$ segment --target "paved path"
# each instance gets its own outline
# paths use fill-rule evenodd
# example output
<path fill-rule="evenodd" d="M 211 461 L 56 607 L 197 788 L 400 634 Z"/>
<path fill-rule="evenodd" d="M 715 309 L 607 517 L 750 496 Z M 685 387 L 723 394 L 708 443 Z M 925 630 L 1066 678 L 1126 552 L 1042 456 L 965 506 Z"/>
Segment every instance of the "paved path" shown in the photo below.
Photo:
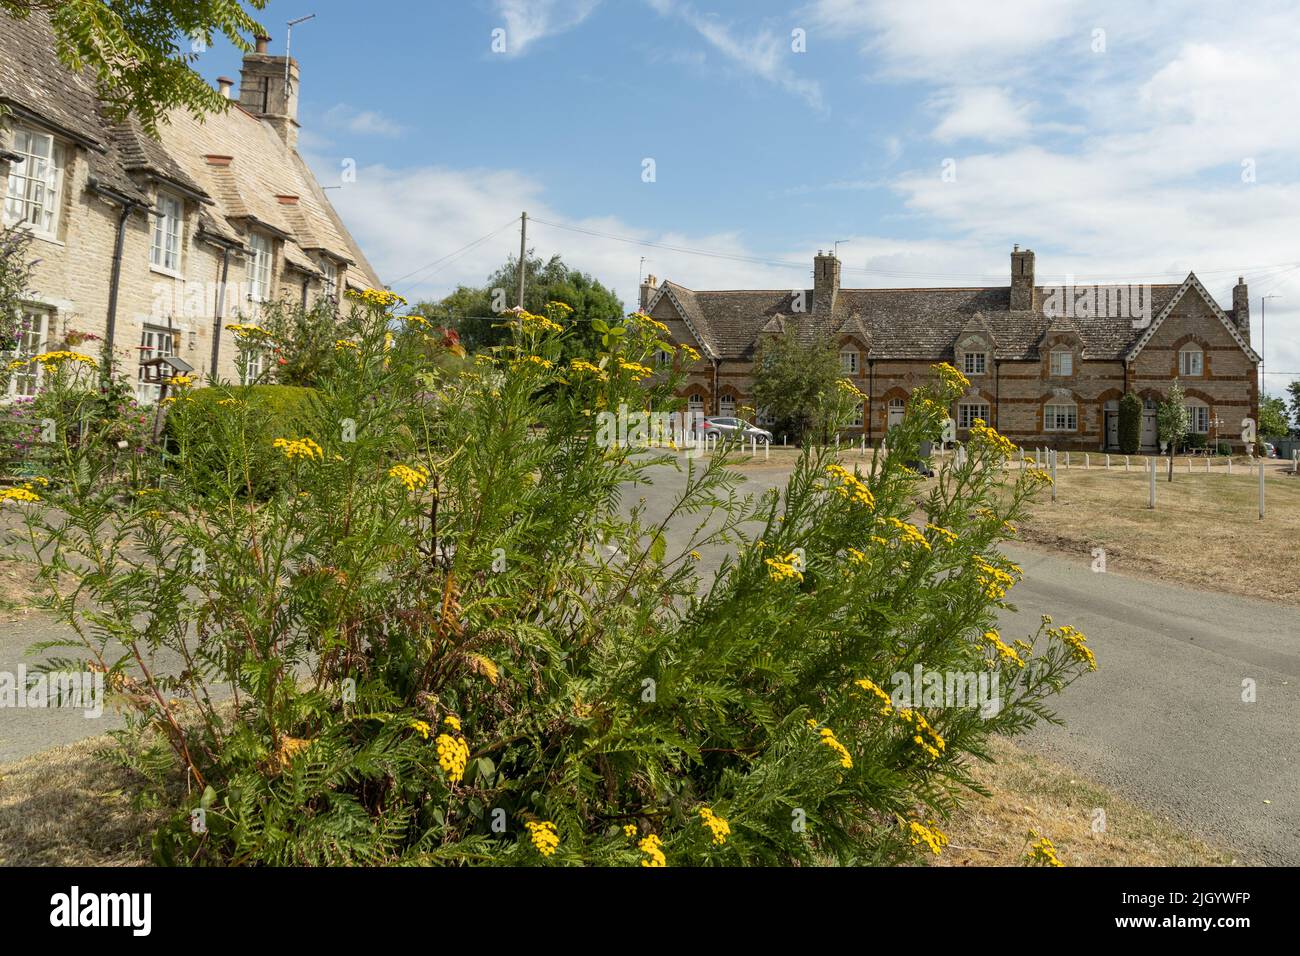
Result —
<path fill-rule="evenodd" d="M 1253 862 L 1300 863 L 1300 613 L 1295 609 L 1125 576 L 1112 566 L 1109 574 L 1092 573 L 1087 562 L 1017 546 L 1007 550 L 1025 570 L 1025 578 L 1011 593 L 1020 610 L 1006 613 L 1000 625 L 1009 636 L 1032 632 L 1044 612 L 1085 632 L 1101 666 L 1053 701 L 1066 726 L 1041 726 L 1022 742 L 1027 748 L 1063 762 L 1129 798 Z M 74 711 L 0 711 L 0 763 L 112 728 L 116 718 L 87 720 Z M 0 616 L 0 671 L 14 670 L 28 645 L 61 632 L 36 614 Z M 664 515 L 683 479 L 665 469 L 653 484 L 631 488 L 629 503 L 644 495 L 650 518 Z M 748 488 L 757 491 L 785 483 L 784 469 L 763 468 L 750 471 Z M 670 546 L 681 547 L 685 530 L 699 520 L 693 517 L 669 532 Z M 1257 703 L 1242 703 L 1242 681 L 1250 679 L 1257 685 Z M 701 570 L 715 570 L 722 549 L 705 549 Z M 1279 560 L 1279 573 L 1295 573 L 1293 566 Z"/>

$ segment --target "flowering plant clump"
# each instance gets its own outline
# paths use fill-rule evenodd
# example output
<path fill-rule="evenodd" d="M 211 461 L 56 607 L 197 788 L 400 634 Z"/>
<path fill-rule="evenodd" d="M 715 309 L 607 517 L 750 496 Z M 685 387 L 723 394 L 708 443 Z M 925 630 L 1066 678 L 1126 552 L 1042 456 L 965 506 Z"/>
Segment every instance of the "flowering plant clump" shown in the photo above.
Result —
<path fill-rule="evenodd" d="M 704 460 L 599 437 L 602 412 L 679 410 L 680 370 L 655 358 L 666 351 L 660 324 L 640 316 L 598 324 L 580 356 L 565 308 L 509 316 L 504 340 L 469 359 L 423 323 L 393 315 L 392 295 L 352 296 L 288 422 L 255 395 L 289 385 L 189 388 L 168 417 L 169 457 L 141 494 L 120 494 L 98 434 L 80 442 L 58 429 L 48 482 L 5 501 L 47 589 L 42 603 L 77 630 L 76 653 L 120 691 L 129 726 L 118 734 L 118 758 L 150 781 L 169 814 L 152 839 L 156 859 L 166 864 L 745 865 L 904 862 L 943 850 L 941 824 L 967 793 L 990 736 L 1019 734 L 1050 714 L 1046 701 L 1096 664 L 1080 633 L 1048 621 L 1022 640 L 996 629 L 1019 573 L 998 549 L 1041 483 L 1027 474 L 1004 478 L 1005 444 L 983 435 L 930 483 L 912 467 L 920 443 L 934 440 L 963 385 L 945 369 L 918 390 L 886 453 L 852 469 L 829 448 L 807 448 L 784 487 L 745 497 L 726 447 Z M 996 708 L 952 707 L 921 694 L 894 702 L 890 680 L 915 668 L 992 675 Z M 676 481 L 665 515 L 635 500 L 638 484 Z M 826 400 L 848 415 L 856 396 L 830 387 Z M 202 807 L 207 832 L 194 833 L 190 811 Z"/>

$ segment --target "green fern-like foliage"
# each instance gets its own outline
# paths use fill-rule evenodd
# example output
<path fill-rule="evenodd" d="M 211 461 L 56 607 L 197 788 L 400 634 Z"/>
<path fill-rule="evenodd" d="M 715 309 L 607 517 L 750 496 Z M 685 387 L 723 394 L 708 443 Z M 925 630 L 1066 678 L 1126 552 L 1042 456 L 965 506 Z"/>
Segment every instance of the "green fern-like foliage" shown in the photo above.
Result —
<path fill-rule="evenodd" d="M 69 447 L 41 502 L 28 510 L 26 533 L 51 589 L 47 605 L 78 629 L 80 650 L 135 715 L 141 736 L 124 735 L 125 760 L 165 784 L 178 812 L 153 841 L 160 862 L 250 865 L 641 865 L 888 864 L 916 858 L 973 786 L 970 770 L 993 736 L 1019 733 L 1052 715 L 1046 702 L 1094 663 L 1080 634 L 1048 622 L 1018 643 L 995 632 L 995 618 L 1019 572 L 998 550 L 1045 475 L 1004 469 L 1011 446 L 992 430 L 976 428 L 963 456 L 927 485 L 909 466 L 966 386 L 948 365 L 916 394 L 888 452 L 860 470 L 827 450 L 807 449 L 784 488 L 747 496 L 724 451 L 706 460 L 599 440 L 603 420 L 677 389 L 670 372 L 649 378 L 664 332 L 645 316 L 628 317 L 583 364 L 564 361 L 572 344 L 565 310 L 504 318 L 510 343 L 474 357 L 430 353 L 439 335 L 421 319 L 394 317 L 381 293 L 353 304 L 293 433 L 271 435 L 267 409 L 227 384 L 210 385 L 201 416 L 184 414 L 186 392 L 170 427 L 174 455 L 147 486 L 125 489 L 93 442 Z M 922 672 L 984 679 L 983 708 L 901 685 Z M 669 478 L 681 486 L 665 515 L 635 499 L 637 484 Z M 855 395 L 830 393 L 827 419 L 852 414 Z M 702 551 L 722 555 L 715 575 L 698 571 Z M 269 446 L 278 480 L 265 481 Z"/>

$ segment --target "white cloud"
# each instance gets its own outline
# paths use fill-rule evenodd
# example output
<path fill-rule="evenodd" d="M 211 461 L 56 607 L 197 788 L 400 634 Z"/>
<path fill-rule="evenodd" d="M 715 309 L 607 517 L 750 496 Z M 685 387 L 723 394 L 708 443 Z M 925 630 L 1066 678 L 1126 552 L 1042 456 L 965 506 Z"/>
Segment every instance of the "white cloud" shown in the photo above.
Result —
<path fill-rule="evenodd" d="M 403 126 L 375 111 L 357 109 L 340 102 L 324 114 L 324 121 L 327 126 L 342 129 L 357 135 L 393 138 L 401 136 L 406 130 Z"/>
<path fill-rule="evenodd" d="M 356 181 L 330 193 L 330 198 L 382 279 L 412 300 L 442 297 L 460 284 L 481 285 L 489 274 L 518 252 L 518 216 L 525 208 L 533 218 L 618 236 L 739 256 L 758 256 L 736 233 L 689 234 L 674 230 L 651 230 L 625 222 L 614 216 L 574 220 L 546 202 L 542 185 L 526 174 L 514 170 L 460 169 L 432 166 L 398 169 L 378 165 L 359 168 Z M 800 285 L 811 268 L 811 253 L 772 256 L 801 264 L 785 269 L 651 248 L 555 228 L 531 221 L 527 245 L 545 258 L 558 252 L 568 265 L 590 273 L 617 291 L 630 309 L 637 304 L 640 258 L 647 257 L 644 271 L 700 288 L 766 287 L 774 282 Z M 496 230 L 502 230 L 492 239 L 460 254 L 459 249 Z M 326 160 L 313 159 L 317 169 L 332 168 Z"/>
<path fill-rule="evenodd" d="M 715 50 L 733 65 L 802 98 L 815 109 L 824 109 L 820 83 L 796 75 L 792 67 L 799 55 L 793 52 L 791 36 L 787 33 L 783 35 L 766 28 L 744 37 L 714 15 L 699 12 L 694 6 L 681 0 L 647 0 L 648 4 L 661 15 L 678 18 L 692 28 Z"/>
<path fill-rule="evenodd" d="M 974 86 L 951 90 L 937 98 L 934 105 L 944 113 L 933 133 L 934 138 L 942 142 L 970 139 L 1001 141 L 1023 137 L 1030 129 L 1029 106 L 1015 103 L 1007 90 L 990 86 Z"/>
<path fill-rule="evenodd" d="M 890 74 L 931 80 L 943 77 L 967 82 L 1053 42 L 1085 26 L 1078 15 L 1082 0 L 1018 0 L 1013 4 L 987 4 L 965 0 L 928 0 L 924 3 L 893 0 L 815 0 L 802 13 L 818 31 L 832 39 L 849 39 L 860 43 L 873 62 Z"/>
<path fill-rule="evenodd" d="M 528 47 L 540 40 L 575 28 L 588 18 L 600 4 L 601 0 L 495 0 L 496 13 L 502 18 L 506 36 L 506 53 L 510 56 L 521 56 Z"/>

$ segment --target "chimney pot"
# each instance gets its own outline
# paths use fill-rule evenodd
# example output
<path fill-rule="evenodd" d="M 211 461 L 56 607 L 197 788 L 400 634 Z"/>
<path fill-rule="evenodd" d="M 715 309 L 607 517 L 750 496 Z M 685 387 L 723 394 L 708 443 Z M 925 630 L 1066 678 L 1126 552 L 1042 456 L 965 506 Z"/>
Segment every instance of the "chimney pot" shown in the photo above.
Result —
<path fill-rule="evenodd" d="M 271 39 L 271 37 L 264 35 L 260 35 L 255 38 L 255 52 L 259 54 L 266 54 L 268 51 L 268 45 Z"/>
<path fill-rule="evenodd" d="M 230 78 L 225 76 L 221 76 L 217 78 L 218 91 L 223 98 L 230 99 L 234 81 Z"/>

